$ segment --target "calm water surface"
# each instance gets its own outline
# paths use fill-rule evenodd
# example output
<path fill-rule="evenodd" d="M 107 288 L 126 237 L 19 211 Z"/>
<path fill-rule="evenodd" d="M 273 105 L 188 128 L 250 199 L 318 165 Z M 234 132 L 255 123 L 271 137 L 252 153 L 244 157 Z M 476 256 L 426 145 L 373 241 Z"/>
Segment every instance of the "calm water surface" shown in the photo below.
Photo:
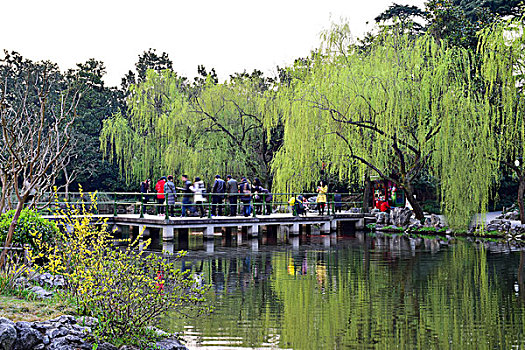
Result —
<path fill-rule="evenodd" d="M 253 240 L 234 232 L 231 238 L 216 238 L 215 242 L 203 243 L 202 238 L 190 235 L 189 239 L 175 242 L 174 250 L 187 249 L 191 252 L 179 264 L 212 286 L 208 297 L 215 310 L 212 314 L 195 319 L 180 319 L 172 315 L 163 319 L 163 326 L 171 331 L 180 332 L 190 349 L 525 349 L 525 289 L 523 271 L 525 260 L 523 252 L 511 252 L 502 244 L 491 243 L 477 244 L 460 241 L 448 244 L 440 240 L 402 237 L 369 237 L 363 234 L 346 234 L 290 238 L 276 233 Z"/>

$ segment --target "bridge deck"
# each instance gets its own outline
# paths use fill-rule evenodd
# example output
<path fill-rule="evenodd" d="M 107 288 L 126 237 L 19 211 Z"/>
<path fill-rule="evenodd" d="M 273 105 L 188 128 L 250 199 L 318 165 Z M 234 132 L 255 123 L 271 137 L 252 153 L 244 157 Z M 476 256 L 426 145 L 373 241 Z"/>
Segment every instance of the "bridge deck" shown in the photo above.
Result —
<path fill-rule="evenodd" d="M 310 213 L 306 216 L 294 216 L 289 213 L 277 213 L 269 215 L 262 215 L 255 217 L 251 217 L 237 216 L 233 217 L 225 216 L 216 216 L 211 218 L 203 217 L 171 217 L 167 221 L 164 215 L 151 215 L 145 214 L 142 219 L 139 214 L 119 214 L 118 216 L 108 215 L 92 215 L 93 219 L 102 218 L 108 218 L 108 224 L 138 226 L 145 228 L 151 227 L 163 229 L 163 239 L 171 239 L 173 236 L 173 229 L 190 228 L 199 228 L 205 230 L 205 236 L 212 237 L 216 228 L 229 227 L 247 226 L 252 235 L 257 235 L 259 231 L 259 226 L 276 225 L 290 226 L 292 233 L 299 233 L 299 225 L 306 225 L 317 224 L 321 225 L 321 231 L 328 232 L 336 226 L 338 222 L 356 222 L 356 227 L 361 228 L 368 223 L 375 222 L 375 218 L 372 214 L 350 213 L 340 213 L 322 216 Z M 60 220 L 60 216 L 45 216 L 46 219 L 53 220 Z"/>

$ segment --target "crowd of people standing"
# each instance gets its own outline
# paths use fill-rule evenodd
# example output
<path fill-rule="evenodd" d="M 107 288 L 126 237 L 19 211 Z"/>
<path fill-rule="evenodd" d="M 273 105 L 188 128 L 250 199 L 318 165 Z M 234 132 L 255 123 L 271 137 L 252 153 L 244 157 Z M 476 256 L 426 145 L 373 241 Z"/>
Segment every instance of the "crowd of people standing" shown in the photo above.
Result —
<path fill-rule="evenodd" d="M 239 213 L 247 217 L 251 215 L 253 210 L 258 215 L 273 213 L 272 203 L 273 197 L 269 190 L 265 188 L 260 180 L 255 177 L 251 183 L 244 175 L 239 182 L 229 174 L 224 180 L 220 175 L 215 175 L 213 184 L 208 195 L 204 181 L 199 177 L 195 177 L 193 181 L 186 175 L 182 175 L 180 180 L 182 184 L 179 188 L 174 184 L 174 179 L 171 175 L 166 177 L 162 176 L 153 187 L 156 193 L 157 211 L 158 215 L 165 215 L 166 208 L 169 216 L 175 216 L 175 207 L 177 203 L 177 196 L 181 194 L 181 217 L 198 214 L 203 218 L 205 214 L 206 201 L 211 200 L 210 209 L 212 216 L 235 216 Z M 322 179 L 316 188 L 317 196 L 315 202 L 319 215 L 324 215 L 327 202 L 328 184 Z M 306 206 L 309 202 L 303 195 L 299 195 L 288 202 L 297 214 L 306 214 Z M 140 191 L 145 194 L 147 203 L 148 193 L 151 193 L 151 180 L 148 179 L 141 183 Z M 333 196 L 334 204 L 334 211 L 341 211 L 342 204 L 341 195 L 336 190 Z"/>
<path fill-rule="evenodd" d="M 227 213 L 230 216 L 236 216 L 238 212 L 238 206 L 242 205 L 241 210 L 241 214 L 249 217 L 254 209 L 258 215 L 263 215 L 263 206 L 266 206 L 266 214 L 272 214 L 272 202 L 273 198 L 268 189 L 264 188 L 260 180 L 255 177 L 252 183 L 245 177 L 241 177 L 240 183 L 230 175 L 226 176 L 226 180 L 222 179 L 220 175 L 216 175 L 211 190 L 211 216 L 222 216 Z M 171 174 L 169 177 L 162 176 L 157 182 L 154 187 L 156 194 L 157 209 L 158 215 L 166 215 L 165 209 L 167 208 L 169 216 L 175 216 L 175 207 L 178 193 L 182 195 L 181 206 L 181 217 L 185 217 L 193 214 L 199 212 L 200 217 L 205 217 L 205 204 L 208 200 L 205 183 L 198 177 L 195 177 L 193 183 L 187 175 L 181 175 L 182 187 L 176 187 Z M 140 189 L 141 193 L 145 194 L 147 202 L 148 193 L 152 193 L 151 180 L 147 179 L 141 183 Z"/>

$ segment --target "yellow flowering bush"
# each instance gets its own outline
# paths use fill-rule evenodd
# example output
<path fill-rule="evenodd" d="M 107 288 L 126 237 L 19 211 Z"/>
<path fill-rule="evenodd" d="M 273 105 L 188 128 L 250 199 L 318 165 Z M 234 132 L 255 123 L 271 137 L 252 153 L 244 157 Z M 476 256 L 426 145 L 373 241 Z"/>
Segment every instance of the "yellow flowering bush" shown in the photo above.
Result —
<path fill-rule="evenodd" d="M 38 244 L 38 253 L 31 258 L 37 268 L 55 274 L 64 275 L 66 282 L 66 290 L 75 301 L 80 313 L 99 318 L 99 334 L 102 339 L 120 343 L 134 344 L 142 338 L 138 335 L 147 335 L 146 327 L 161 315 L 170 310 L 198 314 L 209 310 L 204 304 L 204 295 L 208 287 L 200 287 L 193 278 L 175 267 L 174 263 L 161 256 L 145 252 L 151 240 L 141 241 L 142 233 L 134 240 L 122 240 L 127 243 L 125 247 L 117 248 L 105 219 L 96 218 L 91 211 L 96 209 L 96 194 L 92 194 L 89 203 L 82 203 L 59 211 L 60 226 L 64 228 L 59 239 L 51 243 L 43 241 L 36 235 L 35 240 Z M 182 251 L 176 258 L 183 256 Z M 89 204 L 90 210 L 85 208 Z"/>

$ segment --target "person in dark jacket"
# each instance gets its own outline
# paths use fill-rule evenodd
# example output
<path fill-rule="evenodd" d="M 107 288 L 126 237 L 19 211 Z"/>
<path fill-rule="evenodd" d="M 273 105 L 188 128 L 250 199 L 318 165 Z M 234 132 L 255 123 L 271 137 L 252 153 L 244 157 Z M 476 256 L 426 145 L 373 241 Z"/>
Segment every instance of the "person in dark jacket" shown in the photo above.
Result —
<path fill-rule="evenodd" d="M 150 201 L 150 196 L 149 194 L 151 190 L 151 180 L 149 179 L 144 180 L 146 181 L 141 182 L 140 187 L 140 191 L 142 195 L 142 199 L 144 203 L 146 203 Z"/>
<path fill-rule="evenodd" d="M 338 190 L 335 190 L 334 199 L 334 211 L 337 212 L 341 212 L 342 210 L 342 197 L 341 193 L 338 192 Z"/>
<path fill-rule="evenodd" d="M 259 190 L 259 194 L 261 197 L 266 206 L 266 215 L 271 215 L 273 212 L 272 203 L 273 199 L 273 195 L 271 194 L 269 190 L 261 187 Z"/>
<path fill-rule="evenodd" d="M 230 216 L 236 216 L 237 214 L 238 191 L 238 182 L 230 175 L 228 175 L 227 178 L 227 184 L 226 184 L 229 203 L 230 205 Z"/>
<path fill-rule="evenodd" d="M 168 213 L 170 216 L 174 216 L 175 205 L 176 201 L 176 189 L 175 185 L 173 181 L 173 177 L 174 176 L 170 175 L 167 177 L 167 181 L 164 186 L 164 192 L 166 196 L 166 203 L 168 207 Z"/>
<path fill-rule="evenodd" d="M 243 209 L 242 211 L 244 216 L 247 217 L 250 215 L 251 209 L 251 188 L 250 184 L 247 180 L 246 177 L 242 177 L 241 182 L 239 186 L 240 199 L 243 204 Z"/>
<path fill-rule="evenodd" d="M 262 185 L 261 181 L 257 178 L 254 178 L 254 180 L 251 187 L 253 196 L 252 195 L 253 204 L 253 208 L 256 212 L 257 215 L 262 215 L 263 197 L 262 199 L 261 193 Z"/>
<path fill-rule="evenodd" d="M 212 215 L 214 216 L 218 213 L 219 216 L 222 216 L 223 210 L 223 206 L 222 206 L 226 190 L 226 182 L 222 179 L 221 179 L 220 175 L 216 175 L 214 184 L 212 188 Z"/>
<path fill-rule="evenodd" d="M 179 187 L 178 189 L 179 189 L 183 192 L 182 205 L 182 212 L 181 217 L 186 217 L 188 213 L 187 214 L 188 209 L 191 213 L 192 209 L 192 206 L 190 205 L 192 202 L 193 193 L 191 189 L 192 184 L 187 175 L 183 175 L 182 174 L 181 179 L 183 183 L 183 187 Z"/>

